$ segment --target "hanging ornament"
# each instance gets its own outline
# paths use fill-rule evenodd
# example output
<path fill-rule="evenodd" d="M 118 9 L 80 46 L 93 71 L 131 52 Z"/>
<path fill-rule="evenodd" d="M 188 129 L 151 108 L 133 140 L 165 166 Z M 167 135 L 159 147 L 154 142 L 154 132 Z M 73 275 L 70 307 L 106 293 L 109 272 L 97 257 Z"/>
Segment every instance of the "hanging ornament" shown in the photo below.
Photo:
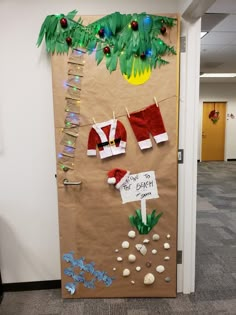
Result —
<path fill-rule="evenodd" d="M 105 46 L 103 49 L 104 54 L 109 55 L 111 51 L 110 52 L 110 47 L 109 46 Z"/>
<path fill-rule="evenodd" d="M 105 32 L 104 28 L 101 28 L 98 32 L 99 37 L 102 38 L 104 37 L 105 33 Z"/>
<path fill-rule="evenodd" d="M 72 38 L 71 37 L 67 37 L 66 40 L 66 41 L 69 47 L 72 43 Z"/>
<path fill-rule="evenodd" d="M 146 55 L 143 51 L 143 53 L 141 53 L 140 57 L 142 60 L 146 59 Z"/>
<path fill-rule="evenodd" d="M 63 165 L 61 166 L 64 172 L 70 171 L 69 170 L 69 168 Z"/>
<path fill-rule="evenodd" d="M 150 49 L 148 49 L 145 54 L 147 57 L 151 57 L 152 55 L 152 50 Z"/>
<path fill-rule="evenodd" d="M 164 35 L 166 32 L 166 27 L 164 26 L 162 26 L 160 30 L 162 35 Z"/>
<path fill-rule="evenodd" d="M 147 15 L 148 16 L 144 17 L 143 22 L 143 27 L 145 32 L 150 33 L 152 29 L 153 25 L 153 20 L 151 16 Z"/>
<path fill-rule="evenodd" d="M 67 19 L 66 18 L 62 18 L 61 17 L 60 22 L 62 28 L 66 28 L 68 25 Z"/>
<path fill-rule="evenodd" d="M 131 26 L 132 30 L 137 31 L 138 29 L 138 22 L 134 20 L 131 22 Z"/>
<path fill-rule="evenodd" d="M 146 16 L 143 21 L 145 26 L 150 26 L 152 23 L 152 18 L 150 16 Z"/>

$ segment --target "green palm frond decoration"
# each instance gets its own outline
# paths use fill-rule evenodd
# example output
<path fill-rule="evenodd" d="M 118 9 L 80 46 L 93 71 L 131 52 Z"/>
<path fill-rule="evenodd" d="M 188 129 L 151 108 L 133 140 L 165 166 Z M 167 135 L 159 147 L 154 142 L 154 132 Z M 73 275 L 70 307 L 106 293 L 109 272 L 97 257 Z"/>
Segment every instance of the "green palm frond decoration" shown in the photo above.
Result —
<path fill-rule="evenodd" d="M 67 53 L 70 49 L 85 48 L 89 54 L 95 54 L 95 58 L 98 65 L 104 59 L 106 59 L 106 67 L 111 72 L 116 70 L 118 62 L 122 73 L 130 77 L 133 70 L 137 73 L 144 73 L 145 71 L 169 63 L 161 57 L 170 54 L 176 54 L 175 48 L 166 44 L 163 39 L 166 31 L 176 25 L 176 19 L 168 17 L 152 15 L 146 13 L 136 14 L 123 14 L 116 12 L 106 16 L 84 27 L 81 18 L 76 19 L 77 10 L 73 10 L 66 15 L 62 14 L 56 15 L 50 15 L 45 18 L 39 33 L 37 44 L 39 47 L 45 37 L 47 51 L 52 54 L 57 53 Z M 66 19 L 66 26 L 62 24 L 61 19 Z M 133 68 L 134 62 L 137 58 L 140 62 L 136 62 Z M 103 49 L 108 47 L 105 53 Z"/>

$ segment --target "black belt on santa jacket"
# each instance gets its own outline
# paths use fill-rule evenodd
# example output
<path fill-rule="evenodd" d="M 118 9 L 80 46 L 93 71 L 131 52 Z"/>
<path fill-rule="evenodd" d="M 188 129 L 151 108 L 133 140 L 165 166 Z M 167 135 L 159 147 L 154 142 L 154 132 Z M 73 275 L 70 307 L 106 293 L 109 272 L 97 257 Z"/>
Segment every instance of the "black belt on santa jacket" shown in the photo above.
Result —
<path fill-rule="evenodd" d="M 109 141 L 103 142 L 96 145 L 99 147 L 103 147 L 109 145 L 114 145 L 120 142 L 121 140 L 121 138 L 119 138 Z"/>

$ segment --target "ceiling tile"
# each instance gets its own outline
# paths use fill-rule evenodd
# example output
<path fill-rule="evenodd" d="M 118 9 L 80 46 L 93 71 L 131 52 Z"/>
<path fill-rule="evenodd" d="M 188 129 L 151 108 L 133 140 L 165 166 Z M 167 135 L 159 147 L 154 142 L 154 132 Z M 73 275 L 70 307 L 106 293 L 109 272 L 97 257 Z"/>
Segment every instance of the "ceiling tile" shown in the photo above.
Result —
<path fill-rule="evenodd" d="M 236 1 L 234 0 L 216 0 L 214 4 L 211 6 L 207 12 L 210 13 L 226 13 L 235 14 L 236 12 Z"/>
<path fill-rule="evenodd" d="M 205 31 L 209 32 L 210 31 L 223 20 L 227 18 L 228 15 L 226 14 L 211 14 L 207 13 L 203 15 L 201 21 L 201 31 Z"/>
<path fill-rule="evenodd" d="M 232 32 L 236 32 L 236 16 L 232 14 L 229 15 L 217 25 L 211 30 L 213 31 L 223 31 Z"/>
<path fill-rule="evenodd" d="M 201 41 L 201 44 L 218 45 L 235 45 L 236 41 L 236 32 L 217 32 L 211 31 L 211 32 L 204 36 Z"/>

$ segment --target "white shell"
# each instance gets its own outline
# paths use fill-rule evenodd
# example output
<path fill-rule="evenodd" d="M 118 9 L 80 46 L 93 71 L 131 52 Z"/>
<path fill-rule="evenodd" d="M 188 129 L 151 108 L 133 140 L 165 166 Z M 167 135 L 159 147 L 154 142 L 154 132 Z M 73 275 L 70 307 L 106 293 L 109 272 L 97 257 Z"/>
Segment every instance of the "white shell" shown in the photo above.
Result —
<path fill-rule="evenodd" d="M 170 249 L 170 244 L 168 243 L 164 243 L 164 249 Z"/>
<path fill-rule="evenodd" d="M 134 285 L 135 283 L 136 282 L 132 280 L 131 283 L 132 284 Z"/>
<path fill-rule="evenodd" d="M 160 273 L 164 272 L 165 268 L 163 265 L 160 265 L 156 267 L 156 271 L 159 273 Z"/>
<path fill-rule="evenodd" d="M 145 275 L 144 279 L 144 283 L 145 285 L 149 285 L 153 284 L 155 280 L 155 276 L 151 273 L 149 273 Z"/>
<path fill-rule="evenodd" d="M 143 245 L 141 244 L 136 244 L 135 246 L 138 251 L 140 251 L 140 249 L 141 249 Z"/>
<path fill-rule="evenodd" d="M 154 234 L 152 237 L 152 238 L 154 241 L 158 241 L 160 238 L 161 237 L 157 234 Z"/>
<path fill-rule="evenodd" d="M 116 271 L 116 268 L 114 266 L 113 271 Z"/>
<path fill-rule="evenodd" d="M 165 262 L 166 261 L 170 260 L 170 258 L 171 257 L 167 256 L 165 257 L 164 258 Z"/>
<path fill-rule="evenodd" d="M 170 233 L 169 235 L 168 233 L 166 236 L 167 239 L 170 239 L 171 237 Z"/>
<path fill-rule="evenodd" d="M 128 257 L 128 261 L 132 263 L 136 261 L 136 256 L 132 254 L 131 253 Z"/>
<path fill-rule="evenodd" d="M 143 243 L 146 244 L 147 244 L 151 241 L 148 239 L 144 239 Z"/>
<path fill-rule="evenodd" d="M 153 249 L 152 252 L 152 254 L 155 254 L 153 255 L 157 254 L 157 250 L 155 249 Z"/>
<path fill-rule="evenodd" d="M 144 244 L 140 250 L 140 252 L 144 257 L 146 255 L 147 251 L 147 249 L 145 245 Z"/>
<path fill-rule="evenodd" d="M 143 256 L 146 255 L 147 251 L 147 249 L 145 245 L 141 244 L 136 244 L 135 246 L 136 248 Z"/>
<path fill-rule="evenodd" d="M 118 252 L 120 251 L 117 249 L 115 249 L 116 254 Z"/>
<path fill-rule="evenodd" d="M 123 276 L 126 277 L 130 275 L 130 270 L 128 269 L 124 269 L 123 272 Z"/>
<path fill-rule="evenodd" d="M 139 271 L 137 272 L 141 271 L 141 267 L 139 266 L 137 266 L 136 269 L 136 271 Z"/>
<path fill-rule="evenodd" d="M 120 262 L 123 260 L 122 257 L 117 257 L 117 261 Z"/>
<path fill-rule="evenodd" d="M 136 237 L 136 232 L 132 230 L 128 232 L 128 237 L 133 239 L 134 238 Z"/>
<path fill-rule="evenodd" d="M 129 242 L 128 241 L 124 241 L 123 243 L 122 241 L 122 248 L 127 249 L 129 248 Z"/>

